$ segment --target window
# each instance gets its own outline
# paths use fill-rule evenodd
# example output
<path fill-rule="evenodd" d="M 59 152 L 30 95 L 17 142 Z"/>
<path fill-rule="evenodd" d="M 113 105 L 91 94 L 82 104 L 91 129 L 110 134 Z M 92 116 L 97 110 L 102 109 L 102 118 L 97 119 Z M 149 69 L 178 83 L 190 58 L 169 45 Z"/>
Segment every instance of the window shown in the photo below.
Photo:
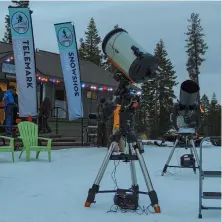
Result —
<path fill-rule="evenodd" d="M 56 89 L 55 94 L 55 98 L 56 100 L 60 100 L 64 101 L 65 99 L 65 94 L 64 90 L 60 90 Z"/>
<path fill-rule="evenodd" d="M 87 95 L 87 99 L 97 100 L 98 99 L 98 95 L 97 92 L 92 91 L 88 91 L 86 97 Z"/>
<path fill-rule="evenodd" d="M 58 109 L 58 114 L 55 108 L 54 110 L 54 117 L 57 117 L 57 113 L 58 115 L 58 118 L 67 118 L 67 107 L 66 96 L 65 89 L 63 89 L 59 88 L 61 89 L 56 89 L 55 92 L 55 102 L 54 100 L 55 107 L 59 107 Z"/>

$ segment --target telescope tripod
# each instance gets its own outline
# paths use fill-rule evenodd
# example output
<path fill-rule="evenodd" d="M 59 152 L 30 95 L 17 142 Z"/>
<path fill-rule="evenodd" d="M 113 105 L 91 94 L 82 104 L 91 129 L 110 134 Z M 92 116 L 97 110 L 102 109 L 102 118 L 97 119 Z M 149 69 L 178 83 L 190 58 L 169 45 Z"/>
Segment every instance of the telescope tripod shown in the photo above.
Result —
<path fill-rule="evenodd" d="M 196 173 L 196 169 L 199 168 L 199 160 L 198 155 L 193 138 L 193 134 L 181 133 L 182 134 L 178 134 L 178 135 L 175 142 L 174 146 L 170 153 L 165 165 L 162 172 L 162 177 L 167 172 L 167 168 L 169 167 L 186 168 L 193 168 L 194 173 Z M 192 156 L 195 157 L 197 163 L 197 167 L 195 163 L 195 161 L 193 165 L 188 167 L 176 166 L 170 166 L 169 164 L 175 151 L 176 147 L 178 143 L 182 137 L 185 137 L 185 145 L 186 143 L 185 149 L 187 149 L 190 142 L 191 145 L 190 150 Z"/>
<path fill-rule="evenodd" d="M 122 135 L 121 130 L 119 130 L 113 135 L 112 142 L 110 145 L 107 153 L 100 168 L 93 185 L 89 190 L 87 199 L 85 203 L 85 207 L 90 207 L 92 203 L 95 203 L 95 197 L 97 193 L 116 193 L 117 190 L 111 190 L 99 191 L 100 183 L 102 179 L 109 162 L 109 160 L 122 160 L 130 163 L 130 168 L 132 185 L 132 189 L 126 190 L 127 192 L 131 192 L 136 195 L 141 194 L 147 194 L 151 200 L 151 204 L 154 209 L 155 213 L 160 213 L 160 208 L 158 204 L 158 198 L 156 193 L 154 189 L 143 157 L 141 153 L 139 144 L 136 139 L 134 135 L 128 132 L 125 136 L 126 141 L 125 142 L 125 152 L 121 154 L 112 154 L 115 148 L 118 144 Z M 136 174 L 135 163 L 136 160 L 138 160 L 140 165 L 141 170 L 148 190 L 148 192 L 139 191 L 139 186 L 137 182 L 137 178 Z"/>

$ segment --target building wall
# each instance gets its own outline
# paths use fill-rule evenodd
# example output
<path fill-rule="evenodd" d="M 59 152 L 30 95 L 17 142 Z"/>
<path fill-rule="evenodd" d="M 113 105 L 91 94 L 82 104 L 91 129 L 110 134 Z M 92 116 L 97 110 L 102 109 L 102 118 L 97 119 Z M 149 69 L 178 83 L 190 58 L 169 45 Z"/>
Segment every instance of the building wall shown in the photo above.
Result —
<path fill-rule="evenodd" d="M 55 107 L 59 107 L 63 108 L 58 110 L 60 119 L 61 118 L 68 118 L 67 113 L 66 113 L 68 109 L 66 99 L 65 87 L 62 85 L 58 85 L 47 83 L 45 83 L 43 89 L 43 99 L 47 94 L 47 98 L 48 96 L 52 102 L 52 106 Z M 90 113 L 96 113 L 98 104 L 99 104 L 100 99 L 104 97 L 106 98 L 110 96 L 112 96 L 112 92 L 104 91 L 94 91 L 83 89 L 82 90 L 82 97 L 83 103 L 84 117 L 86 117 L 87 118 Z M 67 110 L 66 111 L 65 113 L 62 109 L 63 109 Z M 56 115 L 55 111 L 54 113 L 54 117 Z"/>
<path fill-rule="evenodd" d="M 65 112 L 61 109 L 58 110 L 60 119 L 61 118 L 67 118 L 67 108 L 66 95 L 65 88 L 63 84 L 59 84 L 59 85 L 47 82 L 48 83 L 43 83 L 42 91 L 41 93 L 41 90 L 40 83 L 38 83 L 37 87 L 38 107 L 40 107 L 40 97 L 42 92 L 42 100 L 43 99 L 48 96 L 52 103 L 52 107 L 60 107 L 66 110 Z M 106 98 L 110 96 L 114 93 L 107 91 L 96 91 L 88 90 L 83 88 L 82 91 L 83 108 L 84 112 L 84 117 L 87 118 L 90 113 L 96 113 L 97 109 L 97 107 L 101 98 Z M 3 78 L 2 80 L 0 77 L 0 86 L 4 92 L 7 88 L 7 85 L 12 84 L 16 85 L 15 75 L 13 79 L 6 78 L 8 79 Z M 4 114 L 4 110 L 0 110 L 0 124 L 4 118 L 3 116 Z M 55 109 L 51 116 L 56 116 L 56 113 Z"/>

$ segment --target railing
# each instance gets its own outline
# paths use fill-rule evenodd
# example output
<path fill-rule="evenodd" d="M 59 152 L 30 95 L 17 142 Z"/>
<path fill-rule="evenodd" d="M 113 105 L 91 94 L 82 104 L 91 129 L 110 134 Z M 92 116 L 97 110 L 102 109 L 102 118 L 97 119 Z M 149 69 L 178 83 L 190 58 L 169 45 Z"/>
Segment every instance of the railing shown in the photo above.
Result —
<path fill-rule="evenodd" d="M 68 114 L 66 110 L 64 108 L 60 107 L 53 107 L 51 110 L 51 115 L 54 119 L 55 117 L 56 123 L 56 135 L 58 135 L 58 127 L 59 113 L 59 109 L 63 110 L 66 114 Z M 56 111 L 54 116 L 53 114 L 54 109 L 55 110 Z"/>
<path fill-rule="evenodd" d="M 51 110 L 51 118 L 52 116 L 55 120 L 56 128 L 56 135 L 58 135 L 59 129 L 59 110 L 63 110 L 66 114 L 68 114 L 66 110 L 64 108 L 60 107 L 53 107 Z M 84 118 L 81 118 L 81 142 L 83 147 L 84 143 L 84 127 L 85 129 L 84 122 Z M 55 109 L 55 113 L 53 112 Z"/>

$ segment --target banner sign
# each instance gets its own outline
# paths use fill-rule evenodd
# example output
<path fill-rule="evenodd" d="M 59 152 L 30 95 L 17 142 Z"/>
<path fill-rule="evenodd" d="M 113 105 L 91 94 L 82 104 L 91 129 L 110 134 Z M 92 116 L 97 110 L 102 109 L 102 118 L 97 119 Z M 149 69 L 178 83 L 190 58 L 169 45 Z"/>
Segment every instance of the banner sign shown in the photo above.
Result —
<path fill-rule="evenodd" d="M 26 117 L 30 115 L 33 116 L 37 116 L 37 101 L 36 84 L 35 57 L 34 53 L 35 53 L 32 27 L 30 9 L 26 8 L 9 7 L 10 24 L 12 37 L 13 50 L 15 66 L 16 74 L 17 87 L 19 108 L 19 117 Z"/>
<path fill-rule="evenodd" d="M 76 41 L 75 30 L 73 25 L 70 21 L 66 23 L 54 24 L 56 33 L 59 50 L 60 54 L 60 58 L 63 72 L 64 82 L 66 91 L 68 106 L 68 112 L 69 120 L 75 120 L 83 117 L 83 111 L 82 102 L 80 72 L 78 54 Z"/>

